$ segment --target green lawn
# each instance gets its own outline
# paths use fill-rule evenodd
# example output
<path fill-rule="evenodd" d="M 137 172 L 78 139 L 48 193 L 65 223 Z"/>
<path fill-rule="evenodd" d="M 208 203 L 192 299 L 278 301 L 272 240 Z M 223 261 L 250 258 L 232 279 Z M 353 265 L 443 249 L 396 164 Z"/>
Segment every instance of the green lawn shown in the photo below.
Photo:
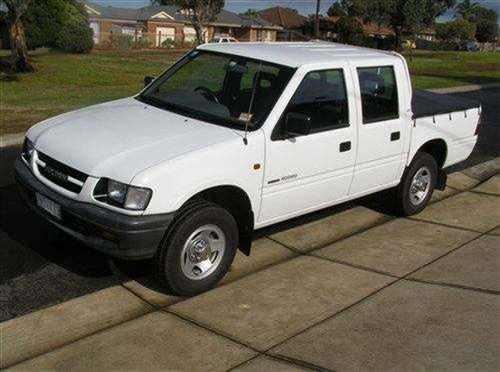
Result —
<path fill-rule="evenodd" d="M 51 116 L 77 108 L 134 94 L 140 90 L 144 75 L 157 75 L 179 58 L 182 52 L 164 51 L 136 51 L 125 54 L 114 52 L 97 52 L 87 55 L 72 55 L 57 53 L 50 53 L 33 56 L 38 71 L 34 74 L 20 75 L 19 80 L 10 82 L 0 81 L 0 134 L 12 133 L 24 131 L 35 123 Z M 419 89 L 426 89 L 471 84 L 500 82 L 500 53 L 467 53 L 445 52 L 434 53 L 416 52 L 410 63 L 414 86 Z"/>
<path fill-rule="evenodd" d="M 34 124 L 44 119 L 66 111 L 135 94 L 143 87 L 143 79 L 145 75 L 158 75 L 183 54 L 183 52 L 161 51 L 149 51 L 145 52 L 131 52 L 126 54 L 113 52 L 97 52 L 87 55 L 73 55 L 57 53 L 50 53 L 32 57 L 38 71 L 33 74 L 18 75 L 19 81 L 4 82 L 0 80 L 0 134 L 13 133 L 25 130 Z"/>
<path fill-rule="evenodd" d="M 450 87 L 462 85 L 479 84 L 500 83 L 500 53 L 496 52 L 475 53 L 461 52 L 425 52 L 416 52 L 412 59 L 408 54 L 406 56 L 409 63 L 414 87 L 418 89 L 428 89 Z"/>

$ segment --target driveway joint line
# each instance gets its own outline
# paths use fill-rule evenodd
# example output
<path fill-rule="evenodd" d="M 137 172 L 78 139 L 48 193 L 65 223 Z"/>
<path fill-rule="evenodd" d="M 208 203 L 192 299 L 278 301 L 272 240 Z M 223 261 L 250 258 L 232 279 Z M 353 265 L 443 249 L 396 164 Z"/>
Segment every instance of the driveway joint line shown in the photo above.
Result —
<path fill-rule="evenodd" d="M 185 315 L 169 309 L 165 308 L 158 311 L 172 315 L 180 319 L 185 322 L 193 325 L 203 329 L 220 337 L 222 337 L 235 343 L 239 345 L 249 349 L 257 353 L 262 354 L 265 352 L 256 348 L 218 329 L 209 326 L 197 320 L 191 318 Z"/>
<path fill-rule="evenodd" d="M 256 348 L 217 329 L 184 315 L 166 308 L 164 308 L 159 310 L 159 311 L 176 317 L 187 323 L 203 329 L 204 330 L 226 339 L 241 346 L 251 350 L 257 354 L 228 370 L 233 370 L 261 356 L 266 356 L 283 361 L 285 361 L 291 364 L 315 370 L 326 371 L 331 371 L 333 370 L 323 368 L 298 359 L 291 358 L 280 356 L 282 355 L 269 354 L 265 351 Z"/>
<path fill-rule="evenodd" d="M 382 216 L 382 220 L 373 225 L 363 228 L 350 234 L 348 234 L 340 238 L 320 245 L 304 252 L 301 251 L 297 248 L 290 246 L 275 239 L 270 236 L 264 236 L 267 238 L 278 244 L 279 244 L 295 253 L 297 253 L 301 255 L 305 255 L 327 247 L 333 244 L 341 242 L 350 238 L 368 231 L 379 226 L 381 226 L 397 219 L 398 218 L 393 216 L 387 215 Z"/>
<path fill-rule="evenodd" d="M 259 353 L 250 358 L 228 369 L 227 371 L 233 371 L 242 366 L 258 358 L 265 354 Z"/>
<path fill-rule="evenodd" d="M 121 286 L 123 288 L 139 299 L 147 304 L 156 310 L 160 310 L 161 308 L 162 307 L 147 300 L 127 287 L 122 283 Z"/>
<path fill-rule="evenodd" d="M 462 285 L 431 280 L 425 280 L 417 278 L 406 278 L 403 280 L 408 281 L 437 286 L 452 288 L 471 291 L 478 292 L 486 294 L 495 295 L 500 295 L 500 291 L 481 288 L 473 287 Z"/>
<path fill-rule="evenodd" d="M 335 372 L 335 370 L 316 365 L 312 363 L 299 359 L 286 356 L 276 353 L 265 353 L 264 355 L 277 360 L 282 361 L 305 368 L 315 371 L 328 372 Z"/>
<path fill-rule="evenodd" d="M 347 261 L 340 260 L 333 258 L 320 256 L 316 254 L 312 253 L 314 254 L 307 254 L 306 256 L 318 258 L 329 262 L 335 263 L 353 268 L 353 269 L 357 269 L 375 274 L 387 276 L 396 279 L 402 279 L 402 277 L 388 272 L 371 268 L 363 265 L 359 265 L 347 262 Z"/>
<path fill-rule="evenodd" d="M 395 279 L 395 280 L 388 283 L 362 298 L 332 314 L 319 321 L 314 324 L 308 326 L 303 329 L 295 334 L 290 336 L 274 345 L 268 348 L 265 352 L 266 353 L 272 349 L 283 344 L 293 338 L 297 336 L 306 332 L 314 327 L 330 320 L 358 305 L 359 304 L 369 300 L 380 292 L 389 287 L 404 280 L 423 268 L 428 266 L 432 264 L 454 252 L 460 249 L 466 245 L 478 239 L 487 234 L 487 232 L 485 232 L 461 244 L 455 248 L 429 262 L 419 267 L 400 278 Z M 488 232 L 494 230 L 492 229 L 488 231 Z"/>
<path fill-rule="evenodd" d="M 481 195 L 496 197 L 500 197 L 500 195 L 492 193 L 482 191 L 472 190 L 469 192 L 475 193 Z"/>
<path fill-rule="evenodd" d="M 402 217 L 404 218 L 413 221 L 427 223 L 437 225 L 439 226 L 463 231 L 468 232 L 479 234 L 483 234 L 484 232 L 472 229 L 447 224 L 439 222 L 431 221 L 411 216 L 409 217 Z"/>

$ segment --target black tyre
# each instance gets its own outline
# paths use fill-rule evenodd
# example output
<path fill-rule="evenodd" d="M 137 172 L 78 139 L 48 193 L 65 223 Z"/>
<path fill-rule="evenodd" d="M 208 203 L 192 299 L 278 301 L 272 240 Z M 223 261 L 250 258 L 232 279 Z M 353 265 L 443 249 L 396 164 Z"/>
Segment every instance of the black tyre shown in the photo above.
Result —
<path fill-rule="evenodd" d="M 412 162 L 404 173 L 400 184 L 397 189 L 396 198 L 396 212 L 403 216 L 409 216 L 418 213 L 424 209 L 432 196 L 436 184 L 437 176 L 437 165 L 435 159 L 427 153 L 422 152 L 416 154 Z"/>
<path fill-rule="evenodd" d="M 236 221 L 229 212 L 215 204 L 202 201 L 189 206 L 182 211 L 167 234 L 158 251 L 156 259 L 157 277 L 172 293 L 182 296 L 192 296 L 215 287 L 228 271 L 234 259 L 238 243 L 238 230 Z"/>

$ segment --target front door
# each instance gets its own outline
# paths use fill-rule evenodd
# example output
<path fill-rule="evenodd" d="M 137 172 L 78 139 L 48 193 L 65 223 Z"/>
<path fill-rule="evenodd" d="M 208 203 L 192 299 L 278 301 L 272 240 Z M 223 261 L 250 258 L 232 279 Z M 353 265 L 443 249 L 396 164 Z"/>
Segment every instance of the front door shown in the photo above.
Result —
<path fill-rule="evenodd" d="M 259 224 L 267 225 L 331 205 L 336 201 L 346 198 L 352 178 L 357 144 L 355 126 L 356 115 L 354 103 L 347 94 L 352 88 L 352 82 L 344 66 L 339 68 L 307 72 L 302 80 L 266 145 L 266 164 Z M 309 134 L 288 138 L 282 134 L 286 118 L 297 115 L 310 118 L 311 130 Z"/>
<path fill-rule="evenodd" d="M 399 179 L 403 158 L 404 144 L 409 131 L 404 125 L 404 113 L 400 113 L 404 96 L 400 93 L 404 90 L 397 82 L 405 81 L 402 76 L 398 76 L 394 66 L 368 66 L 358 65 L 353 68 L 358 95 L 358 109 L 361 114 L 359 120 L 359 126 L 358 151 L 355 170 L 350 195 L 353 196 L 370 193 L 393 185 Z"/>

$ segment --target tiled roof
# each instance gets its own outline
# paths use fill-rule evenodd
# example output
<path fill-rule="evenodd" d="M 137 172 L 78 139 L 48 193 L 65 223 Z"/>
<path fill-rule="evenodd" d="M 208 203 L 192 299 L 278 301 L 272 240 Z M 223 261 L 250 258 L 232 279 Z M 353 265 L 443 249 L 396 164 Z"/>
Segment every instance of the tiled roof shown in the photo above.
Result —
<path fill-rule="evenodd" d="M 162 12 L 168 14 L 174 21 L 179 22 L 185 22 L 186 20 L 184 16 L 180 12 L 178 7 L 174 6 L 149 6 L 138 9 L 138 19 L 142 21 L 149 20 L 154 16 Z"/>
<path fill-rule="evenodd" d="M 187 18 L 183 15 L 180 8 L 176 6 L 148 6 L 137 9 L 121 8 L 109 6 L 105 7 L 85 0 L 83 2 L 89 7 L 100 14 L 94 17 L 113 19 L 143 21 L 149 20 L 156 15 L 163 12 L 170 17 L 172 22 L 188 22 Z M 224 25 L 240 27 L 240 26 L 253 27 L 261 27 L 280 28 L 259 17 L 256 19 L 248 18 L 226 10 L 222 10 L 210 24 L 217 25 Z M 164 21 L 165 18 L 158 18 Z"/>
<path fill-rule="evenodd" d="M 94 15 L 99 18 L 104 18 L 124 20 L 133 21 L 137 21 L 138 17 L 138 9 L 125 8 L 121 8 L 109 6 L 102 6 L 88 1 L 84 1 L 85 6 L 86 5 L 100 14 Z"/>
<path fill-rule="evenodd" d="M 278 25 L 286 29 L 290 29 L 299 28 L 303 27 L 307 22 L 307 18 L 299 14 L 296 10 L 284 7 L 277 6 L 259 11 L 259 16 L 272 24 Z"/>

